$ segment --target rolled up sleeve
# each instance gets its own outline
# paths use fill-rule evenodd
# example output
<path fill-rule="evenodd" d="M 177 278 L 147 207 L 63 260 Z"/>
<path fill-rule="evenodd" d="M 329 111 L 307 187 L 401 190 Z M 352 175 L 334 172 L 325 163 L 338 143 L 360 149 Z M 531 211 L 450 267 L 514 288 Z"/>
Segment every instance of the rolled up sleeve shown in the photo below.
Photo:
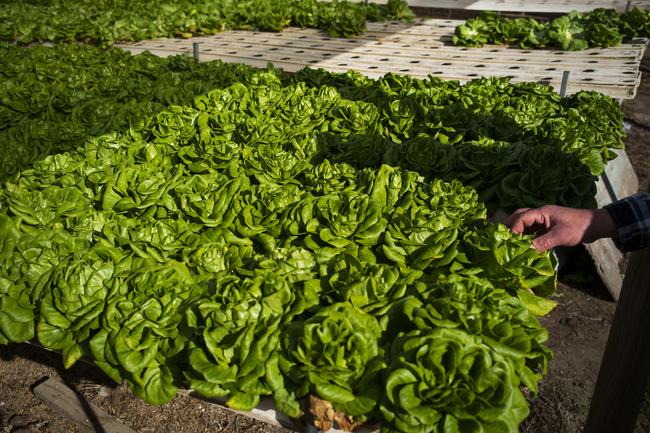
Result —
<path fill-rule="evenodd" d="M 618 229 L 618 237 L 615 241 L 618 247 L 623 251 L 631 251 L 650 246 L 650 193 L 639 193 L 605 206 L 606 209 L 616 224 Z"/>

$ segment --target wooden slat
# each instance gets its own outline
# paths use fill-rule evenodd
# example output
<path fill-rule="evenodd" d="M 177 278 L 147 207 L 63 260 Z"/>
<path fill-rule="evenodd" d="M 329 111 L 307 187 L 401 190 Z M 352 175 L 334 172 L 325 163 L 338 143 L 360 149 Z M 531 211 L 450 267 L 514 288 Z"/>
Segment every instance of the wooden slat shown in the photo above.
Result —
<path fill-rule="evenodd" d="M 390 38 L 372 41 L 356 39 L 346 40 L 325 38 L 321 35 L 304 35 L 291 39 L 286 37 L 278 38 L 252 32 L 244 34 L 238 32 L 238 37 L 226 33 L 207 38 L 195 38 L 191 41 L 201 43 L 201 51 L 225 53 L 236 51 L 256 50 L 256 55 L 268 49 L 270 56 L 282 52 L 289 53 L 298 59 L 302 58 L 306 61 L 336 56 L 370 56 L 389 57 L 391 61 L 400 60 L 409 63 L 414 59 L 425 61 L 434 60 L 462 62 L 471 62 L 473 67 L 485 63 L 515 65 L 524 72 L 531 65 L 535 65 L 536 71 L 542 65 L 550 63 L 561 63 L 563 67 L 574 66 L 578 69 L 588 64 L 588 69 L 598 68 L 597 73 L 601 73 L 608 69 L 624 72 L 629 71 L 638 72 L 638 66 L 643 50 L 643 44 L 633 44 L 621 49 L 592 49 L 581 52 L 569 53 L 561 51 L 539 50 L 534 51 L 492 46 L 485 49 L 475 49 L 460 47 L 433 45 L 409 38 L 397 42 Z M 188 42 L 180 39 L 153 47 L 155 48 L 189 47 Z M 135 47 L 152 47 L 151 43 L 137 43 Z"/>
<path fill-rule="evenodd" d="M 33 391 L 36 397 L 52 409 L 76 423 L 85 431 L 101 433 L 136 433 L 134 430 L 121 423 L 104 411 L 86 400 L 64 384 L 58 380 L 50 378 L 35 387 Z"/>
<path fill-rule="evenodd" d="M 488 46 L 481 48 L 456 47 L 450 44 L 453 31 L 460 20 L 420 19 L 410 24 L 398 22 L 372 23 L 368 26 L 368 32 L 358 37 L 349 39 L 331 37 L 319 30 L 290 28 L 280 33 L 272 33 L 245 31 L 230 31 L 211 36 L 186 39 L 161 39 L 118 45 L 135 53 L 147 50 L 157 55 L 166 56 L 177 54 L 191 55 L 193 42 L 200 43 L 200 57 L 201 61 L 219 59 L 229 62 L 239 62 L 262 68 L 271 63 L 290 72 L 294 72 L 306 66 L 340 72 L 355 70 L 371 77 L 379 77 L 389 72 L 423 78 L 430 75 L 464 82 L 478 77 L 499 76 L 510 77 L 513 82 L 538 81 L 559 87 L 563 71 L 571 71 L 569 94 L 581 90 L 596 90 L 618 99 L 633 98 L 640 81 L 639 66 L 647 41 L 643 40 L 607 49 L 593 49 L 575 52 L 551 50 L 526 50 L 501 46 Z"/>
<path fill-rule="evenodd" d="M 469 80 L 481 76 L 509 76 L 520 81 L 544 81 L 553 82 L 561 80 L 563 70 L 571 71 L 573 80 L 577 83 L 589 83 L 597 81 L 598 85 L 616 85 L 627 82 L 633 83 L 639 79 L 639 72 L 631 68 L 624 68 L 604 74 L 603 70 L 596 70 L 594 66 L 582 64 L 563 64 L 543 65 L 510 59 L 494 63 L 490 60 L 477 61 L 470 59 L 432 56 L 426 57 L 401 58 L 397 68 L 389 65 L 395 61 L 397 56 L 373 53 L 344 52 L 335 54 L 325 51 L 280 47 L 274 51 L 265 53 L 263 47 L 252 53 L 247 52 L 246 45 L 233 43 L 225 49 L 212 49 L 208 44 L 201 48 L 201 59 L 229 58 L 235 61 L 249 63 L 250 58 L 261 60 L 263 65 L 270 63 L 294 70 L 300 69 L 305 65 L 324 68 L 329 70 L 346 71 L 352 68 L 356 70 L 368 72 L 378 72 L 381 76 L 388 70 L 398 73 L 421 77 L 425 77 L 430 74 L 448 78 Z M 154 48 L 156 53 L 167 52 L 171 54 L 177 53 L 177 48 Z M 189 54 L 190 48 L 186 47 L 185 52 Z"/>
<path fill-rule="evenodd" d="M 634 89 L 627 85 L 604 85 L 597 83 L 592 83 L 587 86 L 583 83 L 574 82 L 569 84 L 567 94 L 571 94 L 583 90 L 594 90 L 608 95 L 616 99 L 626 99 L 633 98 Z M 201 56 L 202 61 L 217 60 L 233 63 L 244 63 L 254 67 L 263 68 L 269 64 L 269 61 L 262 59 L 255 59 L 244 57 L 221 55 L 206 55 L 202 53 Z M 129 50 L 135 54 L 146 51 L 159 56 L 164 57 L 180 54 L 177 50 L 169 50 L 138 48 L 129 48 Z M 294 72 L 299 70 L 305 66 L 305 64 L 288 61 L 272 62 L 277 67 L 290 72 Z M 434 75 L 444 79 L 457 80 L 463 83 L 475 78 L 488 75 L 478 73 L 477 77 L 469 77 L 452 74 L 438 75 Z M 355 68 L 355 69 L 367 76 L 373 78 L 381 78 L 387 71 L 382 71 L 377 69 Z M 341 66 L 329 66 L 325 69 L 335 72 L 346 72 L 352 68 Z M 560 84 L 559 79 L 554 79 L 548 83 L 554 87 L 559 88 Z M 515 82 L 521 82 L 532 81 L 523 79 L 519 77 L 515 77 L 510 81 Z M 408 75 L 417 76 L 418 75 L 397 71 L 397 73 Z M 308 65 L 314 67 L 320 67 L 317 65 Z M 424 75 L 419 77 L 424 79 Z M 191 54 L 190 50 L 187 54 Z"/>

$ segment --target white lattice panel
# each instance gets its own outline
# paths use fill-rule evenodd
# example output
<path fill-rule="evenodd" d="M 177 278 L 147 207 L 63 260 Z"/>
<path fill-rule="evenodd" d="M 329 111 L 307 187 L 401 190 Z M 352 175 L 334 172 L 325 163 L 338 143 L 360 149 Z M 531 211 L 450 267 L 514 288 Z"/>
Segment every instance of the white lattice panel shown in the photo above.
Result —
<path fill-rule="evenodd" d="M 399 22 L 369 23 L 367 32 L 359 37 L 348 39 L 331 37 L 319 30 L 291 28 L 279 33 L 244 31 L 230 31 L 211 36 L 186 39 L 161 39 L 118 45 L 135 53 L 146 51 L 162 56 L 178 54 L 192 55 L 192 43 L 200 43 L 200 61 L 219 59 L 228 62 L 238 62 L 260 67 L 271 63 L 290 72 L 294 72 L 306 66 L 340 72 L 355 70 L 372 77 L 378 77 L 390 72 L 423 78 L 429 75 L 464 82 L 478 77 L 491 76 L 508 76 L 515 82 L 534 81 L 545 82 L 559 89 L 563 71 L 571 71 L 568 94 L 581 90 L 595 90 L 619 99 L 633 98 L 640 81 L 639 65 L 646 46 L 645 40 L 605 49 L 592 49 L 574 52 L 549 50 L 525 50 L 500 46 L 486 46 L 482 48 L 455 47 L 451 43 L 454 28 L 462 21 L 438 19 L 419 19 L 409 24 Z"/>

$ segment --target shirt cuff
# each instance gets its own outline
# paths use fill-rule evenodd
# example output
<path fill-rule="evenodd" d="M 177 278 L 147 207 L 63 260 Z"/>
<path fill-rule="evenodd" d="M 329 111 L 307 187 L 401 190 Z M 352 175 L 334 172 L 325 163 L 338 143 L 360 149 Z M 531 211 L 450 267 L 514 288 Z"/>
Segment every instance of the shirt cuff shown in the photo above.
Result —
<path fill-rule="evenodd" d="M 618 238 L 613 240 L 617 247 L 625 252 L 642 248 L 648 245 L 648 224 L 650 221 L 650 194 L 646 193 L 639 193 L 610 204 L 604 207 L 608 212 L 617 226 Z"/>

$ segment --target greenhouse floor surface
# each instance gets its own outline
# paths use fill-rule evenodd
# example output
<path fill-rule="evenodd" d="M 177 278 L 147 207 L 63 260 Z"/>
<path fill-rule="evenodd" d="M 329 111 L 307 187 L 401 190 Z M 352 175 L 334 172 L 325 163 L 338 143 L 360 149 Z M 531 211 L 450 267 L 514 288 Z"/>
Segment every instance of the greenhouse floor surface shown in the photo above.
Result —
<path fill-rule="evenodd" d="M 85 431 L 39 402 L 30 389 L 45 377 L 57 377 L 88 400 L 140 433 L 169 433 L 210 432 L 241 433 L 281 433 L 289 431 L 268 425 L 185 395 L 179 395 L 170 403 L 160 406 L 151 406 L 133 396 L 124 383 L 117 386 L 96 368 L 80 362 L 68 370 L 63 369 L 61 356 L 27 344 L 0 347 L 0 433 L 73 433 Z M 603 284 L 593 280 L 592 274 L 583 270 L 564 275 L 554 298 L 558 304 L 555 310 L 541 321 L 550 333 L 549 344 L 555 354 L 547 376 L 541 383 L 538 396 L 531 399 L 531 414 L 522 427 L 522 433 L 577 433 L 582 431 L 615 307 Z M 627 152 L 635 168 L 642 188 L 648 185 L 650 178 L 650 99 L 650 56 L 647 52 L 642 65 L 643 81 L 635 99 L 624 103 L 624 110 L 631 127 L 627 141 Z M 646 396 L 635 433 L 650 433 L 650 397 Z"/>

